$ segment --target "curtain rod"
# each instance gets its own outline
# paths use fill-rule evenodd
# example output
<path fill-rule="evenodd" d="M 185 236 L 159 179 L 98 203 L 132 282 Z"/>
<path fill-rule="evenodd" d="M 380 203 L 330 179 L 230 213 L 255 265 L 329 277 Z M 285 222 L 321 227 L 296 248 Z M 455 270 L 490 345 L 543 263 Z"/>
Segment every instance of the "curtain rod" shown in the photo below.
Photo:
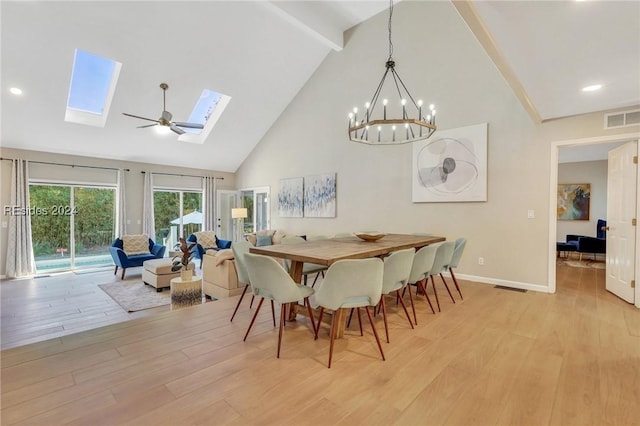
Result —
<path fill-rule="evenodd" d="M 168 173 L 158 172 L 150 172 L 156 175 L 176 176 L 185 177 L 193 177 L 197 178 L 212 177 L 215 179 L 220 180 L 224 180 L 224 177 L 206 176 L 197 175 L 181 174 Z M 146 171 L 141 171 L 142 175 L 146 173 Z"/>
<path fill-rule="evenodd" d="M 81 168 L 87 168 L 107 170 L 112 170 L 116 171 L 120 170 L 119 168 L 105 167 L 96 166 L 80 165 L 68 164 L 51 162 L 47 162 L 27 160 L 30 163 L 42 164 L 51 165 L 62 166 L 66 166 L 74 168 L 76 167 Z M 4 158 L 0 157 L 0 160 L 6 160 L 11 161 L 16 160 L 11 158 Z M 130 171 L 130 169 L 122 169 L 125 171 Z"/>

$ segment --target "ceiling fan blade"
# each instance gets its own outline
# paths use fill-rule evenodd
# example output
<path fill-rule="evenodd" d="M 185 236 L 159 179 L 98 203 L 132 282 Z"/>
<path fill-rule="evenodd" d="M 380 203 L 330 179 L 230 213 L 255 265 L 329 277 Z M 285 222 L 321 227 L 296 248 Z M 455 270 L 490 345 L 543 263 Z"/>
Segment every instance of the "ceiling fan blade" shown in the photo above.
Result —
<path fill-rule="evenodd" d="M 147 118 L 131 114 L 126 113 L 122 113 L 123 115 L 131 117 L 145 120 L 150 121 L 152 121 L 158 123 L 159 121 L 159 120 Z"/>
<path fill-rule="evenodd" d="M 184 131 L 178 127 L 173 123 L 170 124 L 170 129 L 174 132 L 179 135 L 181 135 L 185 133 L 185 131 Z"/>
<path fill-rule="evenodd" d="M 179 122 L 173 122 L 174 125 L 181 127 L 199 129 L 203 129 L 205 125 L 197 123 Z"/>
<path fill-rule="evenodd" d="M 146 128 L 156 126 L 159 124 L 150 124 L 148 125 L 138 126 L 135 128 Z"/>

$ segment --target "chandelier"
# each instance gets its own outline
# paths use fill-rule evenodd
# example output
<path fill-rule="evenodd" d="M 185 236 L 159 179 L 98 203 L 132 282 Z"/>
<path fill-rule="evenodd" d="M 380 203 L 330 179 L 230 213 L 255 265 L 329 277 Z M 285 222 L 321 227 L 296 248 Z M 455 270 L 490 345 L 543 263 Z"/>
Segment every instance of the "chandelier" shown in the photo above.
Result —
<path fill-rule="evenodd" d="M 436 111 L 433 104 L 423 107 L 423 100 L 415 101 L 397 72 L 395 68 L 396 64 L 392 57 L 393 50 L 392 35 L 393 0 L 390 0 L 388 27 L 389 39 L 389 55 L 385 64 L 386 68 L 381 80 L 376 89 L 371 101 L 364 104 L 364 112 L 359 120 L 357 106 L 348 115 L 349 119 L 348 130 L 350 141 L 373 145 L 392 145 L 409 143 L 429 138 L 436 129 L 435 119 Z M 379 98 L 384 89 L 387 78 L 394 80 L 389 93 L 395 96 L 397 92 L 397 99 L 392 102 L 387 98 L 383 98 L 380 107 Z"/>

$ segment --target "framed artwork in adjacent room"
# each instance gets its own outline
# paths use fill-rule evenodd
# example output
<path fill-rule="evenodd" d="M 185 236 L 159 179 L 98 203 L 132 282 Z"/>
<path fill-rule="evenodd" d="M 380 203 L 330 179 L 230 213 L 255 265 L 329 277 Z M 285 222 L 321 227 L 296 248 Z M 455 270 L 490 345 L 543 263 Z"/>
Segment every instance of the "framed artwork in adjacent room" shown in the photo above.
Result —
<path fill-rule="evenodd" d="M 557 220 L 589 220 L 590 205 L 591 185 L 588 183 L 580 183 L 578 184 L 558 184 L 557 197 Z"/>

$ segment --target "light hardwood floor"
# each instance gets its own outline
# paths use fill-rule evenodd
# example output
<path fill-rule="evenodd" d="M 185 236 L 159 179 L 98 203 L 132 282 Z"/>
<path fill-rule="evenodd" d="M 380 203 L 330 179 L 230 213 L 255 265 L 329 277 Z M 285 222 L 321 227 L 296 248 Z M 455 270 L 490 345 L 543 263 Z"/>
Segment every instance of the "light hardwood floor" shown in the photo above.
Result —
<path fill-rule="evenodd" d="M 558 267 L 558 292 L 553 295 L 531 292 L 524 293 L 497 289 L 490 285 L 461 281 L 465 300 L 453 305 L 440 287 L 442 312 L 432 316 L 423 299 L 417 303 L 419 325 L 411 331 L 401 310 L 389 302 L 391 343 L 383 343 L 387 361 L 381 361 L 370 330 L 362 337 L 353 328 L 336 345 L 332 369 L 326 369 L 328 353 L 328 327 L 323 327 L 320 338 L 314 342 L 306 317 L 286 324 L 280 360 L 274 356 L 278 330 L 273 328 L 269 308 L 262 311 L 246 343 L 241 341 L 253 311 L 244 302 L 233 323 L 228 322 L 237 298 L 224 299 L 188 309 L 158 312 L 125 322 L 114 311 L 117 323 L 1 351 L 2 366 L 1 423 L 40 425 L 189 425 L 193 424 L 426 425 L 452 424 L 467 425 L 627 425 L 640 424 L 640 311 L 604 290 L 604 271 L 595 269 Z M 90 278 L 84 275 L 71 286 L 79 293 L 88 291 L 80 282 Z M 383 332 L 381 317 L 377 318 L 378 331 Z M 40 299 L 40 306 L 49 309 L 46 299 Z M 38 313 L 36 301 L 29 309 Z M 17 303 L 20 296 L 10 293 Z"/>

